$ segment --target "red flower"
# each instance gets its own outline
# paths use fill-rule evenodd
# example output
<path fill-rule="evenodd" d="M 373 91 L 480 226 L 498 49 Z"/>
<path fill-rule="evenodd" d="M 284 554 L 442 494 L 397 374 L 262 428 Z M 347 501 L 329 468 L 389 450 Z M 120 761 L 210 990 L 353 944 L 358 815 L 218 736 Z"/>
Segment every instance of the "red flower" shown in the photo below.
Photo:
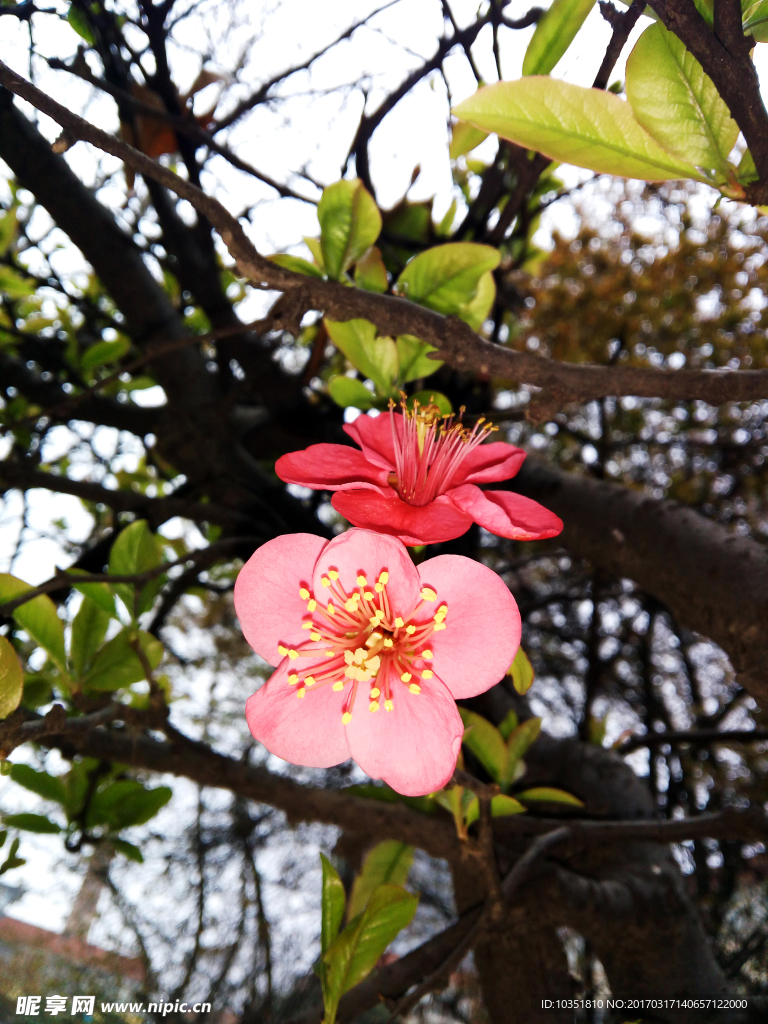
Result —
<path fill-rule="evenodd" d="M 474 521 L 495 535 L 518 540 L 544 539 L 560 534 L 563 524 L 558 517 L 533 500 L 508 491 L 482 491 L 477 485 L 513 478 L 527 455 L 524 451 L 504 442 L 482 443 L 493 428 L 479 421 L 470 431 L 452 417 L 441 417 L 432 406 L 413 412 L 383 414 L 375 418 L 362 415 L 343 429 L 362 447 L 362 453 L 345 445 L 319 444 L 281 457 L 274 466 L 281 480 L 315 489 L 335 491 L 331 504 L 354 525 L 393 535 L 410 545 L 445 542 L 464 534 Z"/>
<path fill-rule="evenodd" d="M 300 766 L 329 767 L 353 757 L 364 771 L 405 795 L 423 795 L 444 787 L 454 770 L 464 730 L 454 700 L 479 695 L 502 679 L 520 644 L 521 624 L 516 602 L 500 578 L 486 566 L 462 556 L 442 555 L 414 566 L 400 540 L 353 528 L 329 542 L 310 534 L 283 535 L 261 546 L 242 569 L 235 584 L 235 606 L 246 640 L 265 661 L 278 666 L 269 680 L 246 703 L 246 717 L 252 734 L 271 752 Z"/>

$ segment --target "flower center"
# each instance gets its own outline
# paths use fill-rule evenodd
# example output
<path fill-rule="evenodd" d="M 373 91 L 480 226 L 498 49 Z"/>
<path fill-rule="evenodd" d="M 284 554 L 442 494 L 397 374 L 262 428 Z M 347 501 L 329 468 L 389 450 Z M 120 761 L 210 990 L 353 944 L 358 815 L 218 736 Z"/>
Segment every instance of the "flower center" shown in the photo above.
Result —
<path fill-rule="evenodd" d="M 405 402 L 401 402 L 403 427 L 401 436 L 397 432 L 394 411 L 394 402 L 389 402 L 396 470 L 389 478 L 389 482 L 405 502 L 417 506 L 424 506 L 449 489 L 463 461 L 497 427 L 487 424 L 482 416 L 470 430 L 461 423 L 464 407 L 460 411 L 458 419 L 452 414 L 444 417 L 436 405 L 420 406 L 417 399 L 409 410 Z"/>
<path fill-rule="evenodd" d="M 386 711 L 392 711 L 397 693 L 419 695 L 423 682 L 432 679 L 434 674 L 430 666 L 434 654 L 428 642 L 432 634 L 446 628 L 447 604 L 439 604 L 431 617 L 424 621 L 422 610 L 426 604 L 437 604 L 437 593 L 429 587 L 422 587 L 419 601 L 405 618 L 392 607 L 387 590 L 390 574 L 383 569 L 372 586 L 362 573 L 355 578 L 357 586 L 347 593 L 340 584 L 338 571 L 331 568 L 321 579 L 323 593 L 316 598 L 304 584 L 299 590 L 308 610 L 301 627 L 309 631 L 309 642 L 297 650 L 278 645 L 278 654 L 293 661 L 324 656 L 328 661 L 312 668 L 311 674 L 302 672 L 298 666 L 288 674 L 288 684 L 296 688 L 296 698 L 304 698 L 308 690 L 330 685 L 335 692 L 346 691 L 342 705 L 342 720 L 345 725 L 350 721 L 359 687 L 368 689 L 369 712 L 378 712 L 382 701 Z M 422 621 L 413 621 L 421 612 Z"/>

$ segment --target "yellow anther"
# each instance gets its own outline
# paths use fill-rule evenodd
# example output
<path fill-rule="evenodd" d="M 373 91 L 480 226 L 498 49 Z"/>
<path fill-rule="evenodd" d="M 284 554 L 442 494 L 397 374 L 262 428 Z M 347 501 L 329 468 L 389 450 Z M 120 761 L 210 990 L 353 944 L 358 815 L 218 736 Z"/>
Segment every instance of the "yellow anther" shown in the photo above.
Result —
<path fill-rule="evenodd" d="M 285 656 L 289 653 L 287 648 L 286 648 L 282 645 L 278 645 L 278 651 L 280 655 Z"/>
<path fill-rule="evenodd" d="M 356 676 L 357 671 L 356 667 L 352 665 L 348 665 L 344 673 L 346 677 L 353 680 Z"/>
<path fill-rule="evenodd" d="M 368 601 L 373 601 L 374 599 L 374 594 L 370 591 L 366 591 L 364 594 L 365 599 Z"/>
<path fill-rule="evenodd" d="M 310 599 L 307 604 L 307 610 L 310 612 L 314 612 L 317 607 L 317 603 L 315 599 Z"/>
<path fill-rule="evenodd" d="M 379 593 L 383 592 L 384 588 L 383 584 L 379 582 L 377 582 L 374 587 L 375 591 Z"/>
<path fill-rule="evenodd" d="M 437 622 L 434 626 L 434 631 L 440 631 L 445 629 L 447 625 L 443 622 Z"/>
<path fill-rule="evenodd" d="M 347 726 L 352 719 L 352 714 L 349 712 L 344 712 L 342 716 L 342 723 Z"/>
<path fill-rule="evenodd" d="M 443 604 L 438 609 L 438 614 L 440 614 L 444 616 L 447 615 L 447 611 L 448 611 L 447 605 Z"/>
<path fill-rule="evenodd" d="M 325 652 L 325 656 L 328 657 L 333 657 L 335 653 L 333 650 L 326 650 Z"/>
<path fill-rule="evenodd" d="M 344 689 L 344 681 L 336 681 L 332 686 L 332 690 L 338 692 Z"/>
<path fill-rule="evenodd" d="M 296 694 L 297 698 L 301 699 L 302 698 L 304 697 L 306 692 L 305 688 L 302 687 L 297 690 Z"/>
<path fill-rule="evenodd" d="M 298 677 L 297 673 L 290 673 L 287 680 L 290 686 L 296 685 L 298 681 Z"/>
<path fill-rule="evenodd" d="M 309 687 L 313 686 L 315 683 L 315 679 L 311 676 L 307 676 L 304 681 L 305 685 Z"/>
<path fill-rule="evenodd" d="M 372 700 L 379 697 L 380 695 L 380 689 L 376 687 L 373 687 L 370 692 L 370 696 Z"/>
<path fill-rule="evenodd" d="M 393 702 L 391 699 L 385 701 L 385 709 L 389 712 L 393 710 Z"/>
<path fill-rule="evenodd" d="M 356 579 L 357 584 L 361 587 L 366 587 L 367 583 L 366 577 L 362 574 L 359 574 Z"/>
<path fill-rule="evenodd" d="M 379 705 L 378 701 L 374 700 L 369 703 L 369 712 L 377 712 L 379 709 Z"/>
<path fill-rule="evenodd" d="M 344 660 L 347 665 L 351 665 L 355 659 L 351 650 L 345 650 L 344 655 Z"/>
<path fill-rule="evenodd" d="M 403 682 L 409 682 L 412 678 L 412 674 L 408 672 L 404 672 L 400 677 Z"/>
<path fill-rule="evenodd" d="M 381 661 L 378 655 L 377 655 L 372 658 L 369 658 L 366 663 L 366 669 L 374 675 L 377 673 L 380 667 Z"/>
<path fill-rule="evenodd" d="M 374 630 L 371 634 L 366 641 L 366 646 L 372 647 L 382 639 L 382 635 Z"/>
<path fill-rule="evenodd" d="M 434 675 L 433 671 L 429 669 L 426 669 L 421 672 L 422 679 L 431 679 Z"/>
<path fill-rule="evenodd" d="M 421 596 L 424 600 L 432 602 L 436 600 L 437 596 L 435 591 L 428 587 L 423 587 L 421 591 Z"/>
<path fill-rule="evenodd" d="M 320 633 L 315 631 L 310 633 L 310 636 L 313 641 L 318 641 L 322 638 Z"/>
<path fill-rule="evenodd" d="M 323 587 L 328 588 L 326 587 L 330 587 L 330 580 L 327 576 L 323 576 L 321 579 L 321 583 Z"/>
<path fill-rule="evenodd" d="M 404 626 L 404 620 L 400 617 L 398 616 L 395 620 L 394 625 L 399 628 Z"/>
<path fill-rule="evenodd" d="M 426 649 L 421 652 L 421 657 L 425 659 L 431 660 L 433 657 L 433 653 L 430 649 Z"/>
<path fill-rule="evenodd" d="M 305 587 L 301 587 L 299 592 L 302 600 L 308 600 L 310 597 L 310 593 Z"/>
<path fill-rule="evenodd" d="M 440 612 L 436 612 L 433 618 L 435 622 L 442 622 L 445 618 L 445 614 L 444 614 Z"/>
<path fill-rule="evenodd" d="M 421 692 L 421 688 L 417 683 L 412 683 L 409 687 L 410 692 L 414 694 L 418 694 Z"/>
<path fill-rule="evenodd" d="M 359 665 L 361 665 L 365 659 L 368 652 L 363 648 L 359 647 L 354 650 L 354 662 Z"/>
<path fill-rule="evenodd" d="M 328 571 L 328 576 L 329 576 L 331 580 L 337 580 L 339 577 L 338 571 L 332 569 Z"/>
<path fill-rule="evenodd" d="M 379 620 L 380 622 L 378 615 L 374 615 L 369 618 L 369 621 L 371 625 L 375 627 L 379 625 Z"/>
<path fill-rule="evenodd" d="M 383 643 L 385 647 L 389 648 L 393 647 L 394 642 L 391 638 L 388 638 L 384 639 Z"/>
<path fill-rule="evenodd" d="M 288 651 L 288 655 L 289 659 L 294 660 L 298 658 L 298 653 L 297 651 L 293 649 L 289 649 Z"/>
<path fill-rule="evenodd" d="M 335 613 L 335 608 L 332 602 L 328 602 L 326 610 L 327 610 L 328 614 L 334 615 Z"/>
<path fill-rule="evenodd" d="M 389 575 L 387 571 L 381 571 L 378 582 L 383 585 L 387 584 L 389 579 Z"/>
<path fill-rule="evenodd" d="M 312 620 L 308 620 L 302 623 L 302 629 L 310 629 L 314 626 Z"/>
<path fill-rule="evenodd" d="M 411 635 L 416 631 L 416 627 L 412 624 L 409 624 L 406 628 L 406 633 L 410 635 Z"/>

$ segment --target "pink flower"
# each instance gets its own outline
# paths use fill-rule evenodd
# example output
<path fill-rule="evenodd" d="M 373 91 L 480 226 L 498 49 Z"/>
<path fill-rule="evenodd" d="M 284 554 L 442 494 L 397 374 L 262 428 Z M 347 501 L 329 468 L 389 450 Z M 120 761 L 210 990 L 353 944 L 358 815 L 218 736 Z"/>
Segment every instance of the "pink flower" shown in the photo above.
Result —
<path fill-rule="evenodd" d="M 514 477 L 525 458 L 525 451 L 503 442 L 481 444 L 493 428 L 479 421 L 470 431 L 452 417 L 441 417 L 432 405 L 412 412 L 382 414 L 375 418 L 362 415 L 343 429 L 359 444 L 362 453 L 346 445 L 320 444 L 281 457 L 274 468 L 282 480 L 315 489 L 334 491 L 332 506 L 355 525 L 390 534 L 411 545 L 443 542 L 463 535 L 474 520 L 493 534 L 522 541 L 554 537 L 562 531 L 562 520 L 537 502 L 509 491 L 482 491 L 478 485 Z"/>
<path fill-rule="evenodd" d="M 516 602 L 500 578 L 486 566 L 462 556 L 443 555 L 414 566 L 402 542 L 370 531 L 351 529 L 330 542 L 310 534 L 283 535 L 260 546 L 241 571 L 235 584 L 235 606 L 246 640 L 263 659 L 278 666 L 266 684 L 247 700 L 246 717 L 253 736 L 273 753 L 293 763 L 313 767 L 331 767 L 352 757 L 369 776 L 382 779 L 403 795 L 423 795 L 444 787 L 454 770 L 464 730 L 454 700 L 483 693 L 502 678 L 520 645 L 521 624 Z"/>

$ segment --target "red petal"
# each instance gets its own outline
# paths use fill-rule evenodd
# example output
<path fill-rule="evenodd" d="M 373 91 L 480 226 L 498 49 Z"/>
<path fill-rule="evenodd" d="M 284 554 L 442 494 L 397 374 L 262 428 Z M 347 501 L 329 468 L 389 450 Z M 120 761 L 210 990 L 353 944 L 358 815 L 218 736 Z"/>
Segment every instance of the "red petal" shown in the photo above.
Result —
<path fill-rule="evenodd" d="M 463 512 L 445 495 L 438 496 L 435 500 L 424 506 L 412 506 L 403 501 L 391 487 L 381 494 L 371 490 L 351 490 L 334 494 L 331 502 L 334 508 L 355 525 L 398 537 L 404 544 L 415 545 L 444 542 L 462 535 L 471 526 L 472 517 Z"/>
<path fill-rule="evenodd" d="M 374 464 L 362 453 L 346 445 L 326 444 L 316 444 L 304 450 L 287 454 L 278 459 L 275 465 L 276 474 L 286 482 L 323 490 L 342 490 L 352 488 L 377 488 L 387 486 L 387 471 Z"/>
<path fill-rule="evenodd" d="M 526 457 L 526 452 L 505 442 L 491 442 L 479 446 L 471 451 L 461 463 L 461 468 L 455 479 L 455 485 L 467 483 L 477 484 L 501 481 L 516 475 Z"/>
<path fill-rule="evenodd" d="M 322 585 L 322 579 L 332 568 L 339 573 L 339 583 L 347 595 L 358 589 L 357 576 L 362 573 L 372 588 L 383 570 L 388 571 L 387 595 L 394 614 L 407 615 L 417 602 L 420 589 L 418 573 L 403 544 L 396 539 L 378 532 L 361 529 L 351 529 L 332 540 L 324 549 L 316 563 L 313 582 L 315 598 L 320 602 L 327 601 L 328 590 Z M 362 491 L 366 495 L 376 492 Z"/>
<path fill-rule="evenodd" d="M 376 417 L 361 415 L 351 423 L 345 425 L 343 429 L 362 449 L 366 457 L 372 462 L 390 472 L 395 470 L 395 458 L 392 432 L 393 428 L 392 419 L 394 415 L 394 427 L 400 437 L 402 430 L 402 414 L 383 413 Z"/>
<path fill-rule="evenodd" d="M 469 515 L 481 526 L 490 532 L 500 536 L 518 540 L 544 539 L 556 536 L 562 531 L 563 523 L 557 516 L 535 501 L 513 492 L 503 491 L 482 491 L 474 484 L 465 484 L 448 492 L 450 498 L 457 507 Z"/>

